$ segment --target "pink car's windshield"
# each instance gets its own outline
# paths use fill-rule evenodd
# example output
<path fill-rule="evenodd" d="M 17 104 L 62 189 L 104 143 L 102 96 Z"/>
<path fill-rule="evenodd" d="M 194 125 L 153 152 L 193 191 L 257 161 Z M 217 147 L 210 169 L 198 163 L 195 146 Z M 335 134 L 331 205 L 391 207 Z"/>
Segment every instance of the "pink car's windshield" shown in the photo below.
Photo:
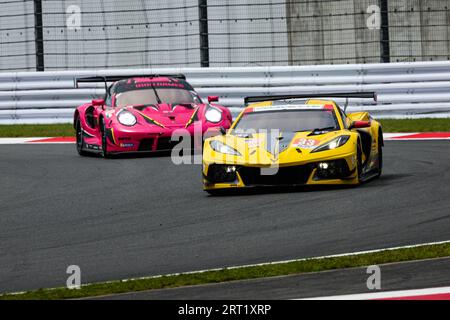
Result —
<path fill-rule="evenodd" d="M 174 88 L 157 88 L 153 89 L 146 89 L 132 90 L 116 94 L 115 105 L 117 107 L 121 107 L 133 105 L 150 105 L 159 103 L 158 97 L 161 103 L 180 104 L 188 104 L 201 103 L 200 99 L 196 93 L 187 90 Z"/>

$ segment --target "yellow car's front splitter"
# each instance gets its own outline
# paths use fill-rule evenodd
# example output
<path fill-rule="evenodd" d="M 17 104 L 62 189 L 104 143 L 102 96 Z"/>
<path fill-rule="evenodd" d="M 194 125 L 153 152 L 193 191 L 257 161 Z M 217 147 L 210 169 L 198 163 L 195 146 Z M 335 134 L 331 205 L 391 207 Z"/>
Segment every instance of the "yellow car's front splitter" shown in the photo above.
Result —
<path fill-rule="evenodd" d="M 291 186 L 314 185 L 355 185 L 359 183 L 358 179 L 356 154 L 350 153 L 351 154 L 336 155 L 331 157 L 327 157 L 319 161 L 305 162 L 301 163 L 301 166 L 311 166 L 311 170 L 307 178 L 298 183 L 295 181 L 289 181 L 289 183 L 273 183 L 270 178 L 266 179 L 262 179 L 262 183 L 255 182 L 253 183 L 245 183 L 242 174 L 241 167 L 250 168 L 265 168 L 260 166 L 242 166 L 236 165 L 236 177 L 235 181 L 226 183 L 222 182 L 218 183 L 213 183 L 207 180 L 209 166 L 220 164 L 220 163 L 203 164 L 203 172 L 204 176 L 203 180 L 204 186 L 204 190 L 211 190 L 244 188 L 248 188 L 268 186 Z M 320 169 L 322 173 L 327 170 L 319 167 L 321 163 L 330 163 L 341 160 L 345 161 L 348 167 L 349 175 L 338 179 L 332 178 L 327 178 L 318 174 Z M 277 167 L 268 169 L 266 167 L 267 172 L 266 175 L 278 175 Z M 285 166 L 280 165 L 278 169 L 289 168 L 295 170 L 295 168 L 300 166 L 300 164 Z M 272 179 L 276 182 L 279 182 L 278 179 Z M 269 184 L 265 182 L 269 180 Z"/>

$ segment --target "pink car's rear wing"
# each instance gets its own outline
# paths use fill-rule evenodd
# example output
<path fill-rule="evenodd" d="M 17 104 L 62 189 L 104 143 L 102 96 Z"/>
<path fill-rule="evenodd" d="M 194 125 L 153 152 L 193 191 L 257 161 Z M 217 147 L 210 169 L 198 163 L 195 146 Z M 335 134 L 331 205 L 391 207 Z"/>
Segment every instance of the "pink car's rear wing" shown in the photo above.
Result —
<path fill-rule="evenodd" d="M 75 78 L 74 81 L 75 87 L 78 88 L 78 83 L 94 83 L 103 82 L 107 91 L 107 82 L 114 82 L 125 79 L 136 78 L 145 78 L 166 77 L 179 79 L 186 80 L 186 76 L 183 74 L 158 74 L 144 75 L 140 75 L 135 75 L 101 76 L 96 76 L 79 78 Z"/>

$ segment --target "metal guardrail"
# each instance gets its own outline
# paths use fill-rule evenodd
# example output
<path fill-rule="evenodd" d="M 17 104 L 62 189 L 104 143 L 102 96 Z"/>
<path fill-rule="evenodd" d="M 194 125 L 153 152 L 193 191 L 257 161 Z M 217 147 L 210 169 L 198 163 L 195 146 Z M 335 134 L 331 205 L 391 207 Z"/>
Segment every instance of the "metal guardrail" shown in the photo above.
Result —
<path fill-rule="evenodd" d="M 25 123 L 44 123 L 71 122 L 74 108 L 83 103 L 104 95 L 103 84 L 83 84 L 80 89 L 75 88 L 74 77 L 134 74 L 149 74 L 153 73 L 166 74 L 183 73 L 201 96 L 216 95 L 220 96 L 220 104 L 227 106 L 236 114 L 243 105 L 243 97 L 252 95 L 296 94 L 329 92 L 374 91 L 378 93 L 378 103 L 361 99 L 350 99 L 348 111 L 370 111 L 375 117 L 384 118 L 429 117 L 450 117 L 450 62 L 418 62 L 412 63 L 373 64 L 270 67 L 222 68 L 199 68 L 92 70 L 47 72 L 30 72 L 0 73 L 0 124 Z M 335 99 L 339 103 L 344 103 L 343 99 Z"/>

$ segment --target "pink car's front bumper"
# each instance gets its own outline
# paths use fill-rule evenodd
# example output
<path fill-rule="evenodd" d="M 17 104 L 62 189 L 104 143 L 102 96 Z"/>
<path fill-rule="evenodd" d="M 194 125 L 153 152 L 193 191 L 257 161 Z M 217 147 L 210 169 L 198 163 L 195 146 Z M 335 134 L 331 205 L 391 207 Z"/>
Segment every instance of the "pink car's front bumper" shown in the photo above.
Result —
<path fill-rule="evenodd" d="M 141 126 L 137 125 L 132 127 L 128 127 L 121 125 L 116 125 L 106 129 L 107 143 L 107 149 L 108 153 L 124 153 L 147 152 L 166 151 L 170 150 L 183 140 L 183 146 L 189 145 L 192 148 L 201 149 L 204 138 L 220 134 L 220 126 L 227 130 L 231 125 L 230 121 L 224 120 L 217 124 L 206 123 L 191 125 L 186 128 L 183 126 L 162 127 L 156 126 Z M 88 149 L 95 149 L 97 145 L 101 151 L 102 140 L 101 137 L 84 137 L 84 144 L 92 147 Z M 190 143 L 186 140 L 189 139 Z"/>

